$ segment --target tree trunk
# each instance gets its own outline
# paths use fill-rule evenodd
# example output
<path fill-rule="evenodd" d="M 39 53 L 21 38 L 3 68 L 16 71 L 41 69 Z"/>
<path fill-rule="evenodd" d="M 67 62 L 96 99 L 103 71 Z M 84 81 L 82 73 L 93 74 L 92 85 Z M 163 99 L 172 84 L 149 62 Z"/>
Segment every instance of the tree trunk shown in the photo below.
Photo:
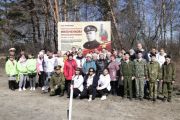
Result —
<path fill-rule="evenodd" d="M 54 20 L 54 31 L 53 29 L 54 33 L 54 38 L 53 39 L 56 52 L 58 49 L 57 36 L 56 32 L 57 34 L 57 28 L 56 30 L 57 26 L 57 24 Z"/>
<path fill-rule="evenodd" d="M 170 37 L 171 45 L 172 47 L 173 41 L 173 19 L 174 5 L 174 0 L 169 1 L 172 3 L 170 3 L 171 5 L 171 9 L 170 22 Z"/>
<path fill-rule="evenodd" d="M 179 42 L 178 47 L 179 50 L 178 51 L 180 57 L 180 33 L 179 31 L 179 36 L 178 37 L 179 41 L 177 42 Z"/>
<path fill-rule="evenodd" d="M 48 18 L 49 20 L 49 14 L 48 16 L 49 12 L 49 4 L 48 0 L 45 0 L 45 29 L 44 42 L 44 46 L 45 48 L 50 47 L 51 47 L 50 40 L 48 35 L 49 31 L 49 23 Z"/>
<path fill-rule="evenodd" d="M 38 34 L 38 42 L 41 43 L 41 38 L 40 25 L 39 18 L 37 14 L 37 12 L 35 16 L 36 18 L 36 27 Z"/>
<path fill-rule="evenodd" d="M 166 18 L 166 5 L 165 0 L 162 0 L 162 4 L 163 14 L 163 36 L 164 44 L 164 48 L 168 47 L 167 46 L 166 32 L 166 21 L 167 23 Z"/>
<path fill-rule="evenodd" d="M 34 22 L 33 12 L 31 15 L 32 30 L 33 30 L 32 35 L 33 33 L 33 43 L 37 43 L 36 36 L 36 31 L 35 20 Z"/>
<path fill-rule="evenodd" d="M 114 36 L 114 40 L 117 40 L 119 43 L 119 47 L 122 48 L 123 48 L 122 41 L 121 42 L 120 37 L 117 27 L 117 23 L 113 8 L 112 9 L 111 1 L 108 1 L 109 9 L 110 7 L 110 12 L 112 19 L 112 28 L 113 32 L 111 33 L 115 35 L 112 36 Z M 117 44 L 113 47 L 118 48 Z M 111 41 L 114 42 L 116 41 Z M 113 28 L 114 28 L 115 29 L 113 29 Z M 116 33 L 114 33 L 114 32 L 115 32 Z"/>
<path fill-rule="evenodd" d="M 64 19 L 62 20 L 67 21 L 68 20 L 67 15 L 68 15 L 67 12 L 67 0 L 63 0 L 63 15 Z"/>

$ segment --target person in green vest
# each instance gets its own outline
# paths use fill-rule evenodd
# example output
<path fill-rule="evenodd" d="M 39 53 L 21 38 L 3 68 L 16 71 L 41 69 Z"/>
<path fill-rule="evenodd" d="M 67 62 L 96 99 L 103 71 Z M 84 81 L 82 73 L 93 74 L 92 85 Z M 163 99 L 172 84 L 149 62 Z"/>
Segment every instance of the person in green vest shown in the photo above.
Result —
<path fill-rule="evenodd" d="M 17 62 L 14 57 L 14 55 L 10 55 L 5 65 L 5 69 L 7 76 L 8 74 L 8 78 L 9 82 L 8 80 L 9 88 L 10 89 L 14 91 L 16 87 L 16 81 L 17 75 L 18 73 L 16 68 L 17 64 Z"/>
<path fill-rule="evenodd" d="M 17 67 L 19 78 L 19 91 L 22 91 L 22 87 L 24 91 L 25 89 L 26 91 L 26 81 L 28 76 L 27 63 L 27 57 L 24 55 L 22 55 L 19 59 L 17 63 Z"/>
<path fill-rule="evenodd" d="M 63 96 L 64 94 L 65 79 L 65 78 L 61 69 L 62 67 L 59 65 L 54 67 L 55 72 L 52 76 L 50 80 L 50 96 L 53 96 L 58 95 Z"/>
<path fill-rule="evenodd" d="M 37 61 L 32 54 L 30 54 L 28 55 L 27 66 L 27 70 L 29 78 L 30 84 L 30 88 L 31 92 L 33 90 L 35 90 L 36 81 L 36 77 L 37 73 L 36 66 Z"/>
<path fill-rule="evenodd" d="M 164 96 L 163 100 L 165 103 L 166 99 L 168 102 L 171 102 L 172 93 L 173 89 L 173 85 L 175 82 L 176 72 L 176 68 L 174 63 L 172 62 L 171 61 L 171 56 L 167 55 L 165 57 L 166 61 L 165 62 L 162 66 L 162 79 L 161 81 L 163 85 L 163 96 Z"/>
<path fill-rule="evenodd" d="M 151 61 L 147 64 L 147 75 L 149 83 L 149 99 L 155 101 L 156 101 L 157 97 L 157 84 L 160 78 L 161 74 L 160 64 L 158 63 L 156 59 L 156 55 L 155 54 L 151 54 L 150 57 L 151 57 Z"/>
<path fill-rule="evenodd" d="M 131 61 L 130 61 L 129 57 L 130 59 L 130 54 L 128 53 L 123 54 L 125 55 L 124 58 L 124 62 L 123 60 L 120 68 L 121 70 L 120 69 L 121 80 L 123 80 L 124 86 L 124 94 L 123 98 L 127 98 L 128 92 L 129 90 L 129 97 L 131 101 L 132 99 L 132 80 L 134 80 L 134 63 Z"/>

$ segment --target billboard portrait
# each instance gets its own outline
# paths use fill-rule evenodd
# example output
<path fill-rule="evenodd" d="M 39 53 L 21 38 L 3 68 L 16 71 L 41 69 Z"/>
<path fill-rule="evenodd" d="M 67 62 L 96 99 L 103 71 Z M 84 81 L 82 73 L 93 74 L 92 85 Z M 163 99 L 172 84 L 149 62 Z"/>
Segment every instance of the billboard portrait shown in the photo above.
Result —
<path fill-rule="evenodd" d="M 72 47 L 81 48 L 88 51 L 89 50 L 97 49 L 103 47 L 107 46 L 105 45 L 110 45 L 111 41 L 111 25 L 110 21 L 100 21 L 96 22 L 59 22 L 58 25 L 58 50 L 66 51 L 71 49 Z"/>

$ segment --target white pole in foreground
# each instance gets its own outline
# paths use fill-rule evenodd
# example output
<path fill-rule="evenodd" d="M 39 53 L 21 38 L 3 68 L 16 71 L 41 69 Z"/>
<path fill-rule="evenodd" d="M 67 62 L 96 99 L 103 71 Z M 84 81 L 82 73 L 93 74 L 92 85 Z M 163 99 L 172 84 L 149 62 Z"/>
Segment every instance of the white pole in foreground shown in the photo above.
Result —
<path fill-rule="evenodd" d="M 72 109 L 73 95 L 73 91 L 74 81 L 72 79 L 70 89 L 70 96 L 69 107 L 68 120 L 72 120 Z"/>

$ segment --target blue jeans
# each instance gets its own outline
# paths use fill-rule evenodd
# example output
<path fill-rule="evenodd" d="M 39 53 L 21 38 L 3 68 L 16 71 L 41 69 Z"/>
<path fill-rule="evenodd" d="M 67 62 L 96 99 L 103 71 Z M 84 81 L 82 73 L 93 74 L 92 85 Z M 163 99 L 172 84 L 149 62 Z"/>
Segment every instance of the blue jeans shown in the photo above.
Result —
<path fill-rule="evenodd" d="M 46 78 L 44 82 L 44 86 L 46 90 L 49 88 L 49 82 L 52 75 L 52 72 L 46 72 Z"/>
<path fill-rule="evenodd" d="M 26 84 L 27 75 L 24 74 L 20 74 L 19 77 L 19 81 L 20 79 L 19 84 L 19 88 L 23 88 L 21 87 L 25 88 Z"/>

